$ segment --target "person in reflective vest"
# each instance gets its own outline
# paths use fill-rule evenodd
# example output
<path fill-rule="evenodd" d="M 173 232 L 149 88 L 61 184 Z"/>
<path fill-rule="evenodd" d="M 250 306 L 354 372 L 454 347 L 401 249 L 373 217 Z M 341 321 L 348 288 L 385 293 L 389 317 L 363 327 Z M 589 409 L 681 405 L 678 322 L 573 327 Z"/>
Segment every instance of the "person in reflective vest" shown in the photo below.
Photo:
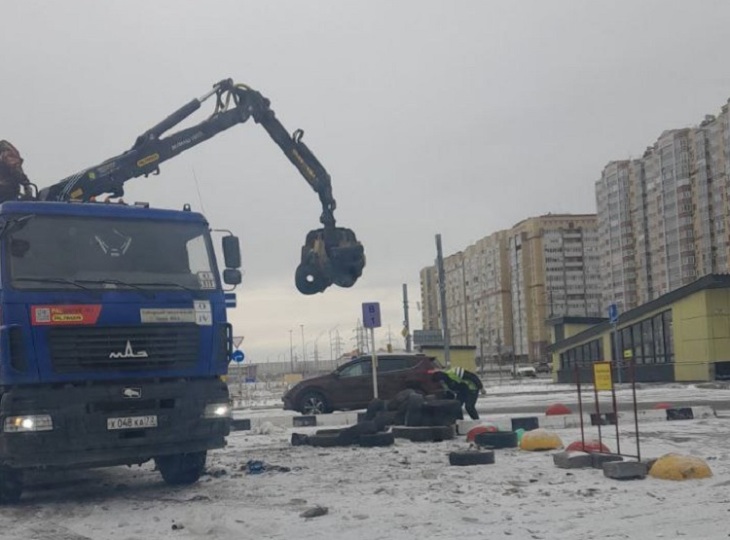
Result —
<path fill-rule="evenodd" d="M 440 383 L 445 389 L 454 393 L 471 418 L 475 420 L 480 419 L 475 406 L 479 395 L 487 395 L 482 383 L 477 375 L 461 367 L 452 367 L 446 370 L 440 370 L 433 373 L 433 380 Z"/>

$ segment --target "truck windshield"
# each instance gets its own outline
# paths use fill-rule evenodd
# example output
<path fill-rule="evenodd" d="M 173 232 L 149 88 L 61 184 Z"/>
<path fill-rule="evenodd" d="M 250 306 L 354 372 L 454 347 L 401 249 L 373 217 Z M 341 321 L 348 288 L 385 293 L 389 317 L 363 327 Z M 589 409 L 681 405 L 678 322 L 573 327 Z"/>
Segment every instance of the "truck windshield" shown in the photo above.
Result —
<path fill-rule="evenodd" d="M 189 289 L 193 290 L 214 289 L 219 286 L 212 257 L 213 252 L 208 229 L 204 223 L 195 223 L 35 215 L 4 237 L 4 250 L 12 286 L 17 289 L 32 290 L 65 289 Z"/>

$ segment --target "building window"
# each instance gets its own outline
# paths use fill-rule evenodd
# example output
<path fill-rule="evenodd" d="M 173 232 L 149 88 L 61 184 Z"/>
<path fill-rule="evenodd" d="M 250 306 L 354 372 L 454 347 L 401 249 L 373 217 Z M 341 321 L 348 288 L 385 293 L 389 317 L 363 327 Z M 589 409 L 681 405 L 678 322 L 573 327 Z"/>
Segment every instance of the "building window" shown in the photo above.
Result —
<path fill-rule="evenodd" d="M 614 343 L 614 336 L 611 332 L 612 347 L 612 359 L 619 357 L 625 361 L 630 361 L 630 358 L 623 358 L 626 352 L 631 351 L 632 357 L 636 364 L 653 364 L 674 363 L 672 320 L 671 310 L 668 310 L 651 318 L 645 319 L 634 324 L 620 329 L 618 337 L 618 355 Z"/>

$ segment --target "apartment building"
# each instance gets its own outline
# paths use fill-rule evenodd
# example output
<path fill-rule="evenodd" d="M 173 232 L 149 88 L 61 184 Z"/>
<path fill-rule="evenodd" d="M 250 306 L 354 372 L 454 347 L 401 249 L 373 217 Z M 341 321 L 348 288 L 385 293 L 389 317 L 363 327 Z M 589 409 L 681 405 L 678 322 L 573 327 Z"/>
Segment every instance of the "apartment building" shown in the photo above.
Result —
<path fill-rule="evenodd" d="M 668 130 L 662 133 L 654 144 L 646 149 L 641 159 L 609 162 L 596 184 L 597 213 L 599 226 L 604 304 L 616 303 L 624 310 L 629 310 L 690 283 L 705 275 L 730 272 L 729 204 L 730 134 L 728 107 L 727 103 L 717 117 L 708 115 L 698 127 Z"/>
<path fill-rule="evenodd" d="M 642 247 L 637 246 L 637 236 L 633 233 L 644 222 L 642 214 L 644 206 L 645 194 L 635 189 L 643 186 L 643 163 L 637 160 L 611 161 L 604 169 L 600 179 L 596 184 L 597 216 L 600 253 L 606 253 L 601 269 L 602 296 L 606 304 L 613 303 L 623 306 L 633 306 L 637 304 L 638 287 L 637 254 Z"/>
<path fill-rule="evenodd" d="M 597 222 L 595 215 L 549 215 L 521 221 L 510 230 L 499 231 L 481 239 L 464 250 L 444 258 L 446 309 L 452 343 L 456 345 L 476 345 L 486 358 L 513 354 L 521 361 L 537 361 L 546 357 L 549 334 L 545 321 L 548 317 L 564 315 L 599 316 L 601 312 Z M 439 306 L 436 270 L 435 266 L 421 270 L 423 305 Z M 423 328 L 433 329 L 434 318 L 423 309 Z M 432 285 L 427 276 L 436 276 L 436 283 Z M 434 319 L 440 326 L 440 318 Z"/>
<path fill-rule="evenodd" d="M 512 314 L 512 330 L 514 337 L 514 354 L 522 360 L 537 361 L 546 357 L 550 338 L 549 329 L 545 323 L 548 318 L 566 316 L 600 317 L 602 313 L 597 215 L 548 214 L 544 216 L 530 218 L 515 225 L 508 235 L 508 255 L 510 263 Z"/>

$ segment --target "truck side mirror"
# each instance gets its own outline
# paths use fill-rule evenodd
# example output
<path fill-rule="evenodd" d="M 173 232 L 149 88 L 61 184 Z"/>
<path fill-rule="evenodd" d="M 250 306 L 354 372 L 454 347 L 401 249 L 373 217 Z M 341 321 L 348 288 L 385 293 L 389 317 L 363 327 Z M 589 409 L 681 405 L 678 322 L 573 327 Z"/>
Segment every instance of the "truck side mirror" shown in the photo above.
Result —
<path fill-rule="evenodd" d="M 233 269 L 237 269 L 241 267 L 241 256 L 238 237 L 231 235 L 222 237 L 222 244 L 225 264 L 226 268 Z"/>
<path fill-rule="evenodd" d="M 241 270 L 228 268 L 224 270 L 223 275 L 223 280 L 225 284 L 232 285 L 239 285 L 242 281 L 242 275 L 240 271 Z"/>

